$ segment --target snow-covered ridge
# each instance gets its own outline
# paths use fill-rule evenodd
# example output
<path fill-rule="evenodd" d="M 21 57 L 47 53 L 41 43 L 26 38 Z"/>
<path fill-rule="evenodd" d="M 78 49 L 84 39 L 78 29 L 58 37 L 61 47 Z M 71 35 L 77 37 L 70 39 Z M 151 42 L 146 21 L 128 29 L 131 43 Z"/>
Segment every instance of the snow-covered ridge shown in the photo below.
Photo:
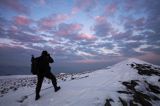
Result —
<path fill-rule="evenodd" d="M 103 69 L 92 72 L 72 74 L 67 74 L 63 73 L 58 75 L 58 83 L 62 88 L 59 92 L 55 93 L 49 80 L 44 81 L 43 87 L 41 92 L 41 96 L 40 100 L 36 101 L 34 99 L 35 96 L 34 91 L 35 87 L 35 83 L 31 86 L 27 86 L 19 87 L 16 91 L 10 90 L 0 98 L 0 105 L 7 106 L 11 105 L 6 101 L 10 101 L 13 105 L 18 106 L 24 105 L 27 106 L 44 106 L 47 102 L 47 106 L 105 106 L 127 106 L 140 105 L 144 106 L 148 106 L 152 105 L 155 106 L 159 106 L 160 102 L 160 67 L 143 61 L 138 59 L 133 59 L 133 58 L 121 62 L 114 65 L 108 68 Z M 29 85 L 32 81 L 33 82 L 32 78 L 37 78 L 34 76 L 27 76 L 27 80 Z M 26 79 L 20 76 L 18 79 Z M 12 81 L 10 82 L 14 82 L 14 78 L 12 77 Z M 0 82 L 1 83 L 2 78 Z"/>

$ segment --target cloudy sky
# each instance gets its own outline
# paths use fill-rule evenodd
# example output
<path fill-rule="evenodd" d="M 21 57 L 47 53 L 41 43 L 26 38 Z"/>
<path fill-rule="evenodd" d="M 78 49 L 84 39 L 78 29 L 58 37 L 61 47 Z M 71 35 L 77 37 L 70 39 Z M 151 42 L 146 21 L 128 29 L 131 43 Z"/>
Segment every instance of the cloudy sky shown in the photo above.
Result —
<path fill-rule="evenodd" d="M 56 72 L 75 72 L 91 70 L 102 68 L 128 58 L 137 58 L 142 59 L 149 62 L 160 65 L 160 0 L 13 0 L 1 0 L 0 3 L 0 65 L 1 69 L 0 72 L 1 74 L 6 73 L 24 73 L 24 70 L 29 72 L 30 62 L 31 55 L 39 56 L 42 50 L 47 50 L 55 60 L 55 62 L 52 69 Z"/>

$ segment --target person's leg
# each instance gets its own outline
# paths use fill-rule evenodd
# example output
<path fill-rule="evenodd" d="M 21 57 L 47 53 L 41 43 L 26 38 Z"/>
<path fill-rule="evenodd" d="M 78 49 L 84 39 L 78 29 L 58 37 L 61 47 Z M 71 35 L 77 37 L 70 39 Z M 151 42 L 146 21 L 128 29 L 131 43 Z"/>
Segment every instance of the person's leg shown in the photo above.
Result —
<path fill-rule="evenodd" d="M 57 86 L 57 81 L 55 76 L 50 72 L 51 73 L 48 73 L 44 76 L 51 80 L 53 85 L 55 89 L 55 92 L 59 90 L 61 88 Z"/>
<path fill-rule="evenodd" d="M 45 76 L 39 75 L 37 77 L 38 79 L 36 89 L 36 96 L 35 100 L 38 100 L 40 97 L 40 93 L 39 95 L 41 88 L 42 84 L 44 77 Z"/>

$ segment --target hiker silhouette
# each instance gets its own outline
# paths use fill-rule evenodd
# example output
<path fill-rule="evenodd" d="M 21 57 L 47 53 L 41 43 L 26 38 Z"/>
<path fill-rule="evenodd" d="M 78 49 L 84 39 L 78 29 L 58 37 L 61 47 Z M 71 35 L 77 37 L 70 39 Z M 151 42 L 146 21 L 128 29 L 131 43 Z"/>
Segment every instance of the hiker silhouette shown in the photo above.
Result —
<path fill-rule="evenodd" d="M 51 80 L 54 87 L 55 92 L 58 92 L 56 91 L 60 90 L 60 86 L 57 86 L 57 81 L 55 75 L 51 73 L 51 66 L 50 68 L 49 63 L 53 63 L 54 61 L 53 59 L 47 51 L 42 51 L 42 53 L 40 57 L 38 57 L 39 66 L 39 70 L 37 72 L 37 79 L 38 79 L 36 87 L 36 95 L 35 100 L 38 100 L 40 97 L 40 92 L 42 84 L 44 77 L 45 77 Z"/>

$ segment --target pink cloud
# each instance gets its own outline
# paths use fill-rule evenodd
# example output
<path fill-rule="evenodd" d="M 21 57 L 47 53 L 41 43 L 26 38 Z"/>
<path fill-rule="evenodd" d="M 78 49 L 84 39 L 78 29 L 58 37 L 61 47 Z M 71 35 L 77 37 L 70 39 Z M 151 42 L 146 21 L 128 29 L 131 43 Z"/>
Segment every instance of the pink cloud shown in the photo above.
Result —
<path fill-rule="evenodd" d="M 48 19 L 50 18 L 47 19 L 43 19 L 40 24 L 42 24 L 40 25 L 44 28 L 49 28 L 54 26 L 57 22 L 52 20 L 53 19 Z"/>
<path fill-rule="evenodd" d="M 18 27 L 17 27 L 13 25 L 13 26 L 10 27 L 10 30 L 14 33 L 18 32 Z"/>
<path fill-rule="evenodd" d="M 73 32 L 71 30 L 65 29 L 57 32 L 56 31 L 56 35 L 65 36 L 69 35 Z"/>
<path fill-rule="evenodd" d="M 21 4 L 19 0 L 13 0 L 15 1 L 9 0 L 2 0 L 0 1 L 0 5 L 1 5 L 10 9 L 11 10 L 13 10 L 19 13 L 23 13 L 28 14 L 29 12 L 28 8 L 26 7 L 22 4 Z"/>
<path fill-rule="evenodd" d="M 82 25 L 80 24 L 71 24 L 70 29 L 73 30 L 78 31 L 76 30 L 81 30 L 82 29 Z"/>
<path fill-rule="evenodd" d="M 79 35 L 78 38 L 79 39 L 81 39 L 92 40 L 96 39 L 96 36 L 95 36 L 91 34 L 85 34 L 83 33 Z"/>
<path fill-rule="evenodd" d="M 31 21 L 28 17 L 21 15 L 20 16 L 16 16 L 15 19 L 15 23 L 19 25 L 28 25 L 32 22 Z"/>
<path fill-rule="evenodd" d="M 74 23 L 76 24 L 63 24 L 59 26 L 59 29 L 56 33 L 56 35 L 65 36 L 70 35 L 76 33 L 82 29 L 82 25 L 80 24 Z"/>
<path fill-rule="evenodd" d="M 101 24 L 106 22 L 106 17 L 100 16 L 96 16 L 95 19 L 96 23 L 101 23 Z"/>
<path fill-rule="evenodd" d="M 70 17 L 66 14 L 55 14 L 57 15 L 52 15 L 46 18 L 41 19 L 39 22 L 39 23 L 41 27 L 41 28 L 46 29 L 51 28 L 55 26 L 61 22 L 62 22 L 68 19 Z"/>
<path fill-rule="evenodd" d="M 105 14 L 107 15 L 111 15 L 115 13 L 117 9 L 117 5 L 112 3 L 113 4 L 110 4 L 106 5 L 105 10 Z"/>

